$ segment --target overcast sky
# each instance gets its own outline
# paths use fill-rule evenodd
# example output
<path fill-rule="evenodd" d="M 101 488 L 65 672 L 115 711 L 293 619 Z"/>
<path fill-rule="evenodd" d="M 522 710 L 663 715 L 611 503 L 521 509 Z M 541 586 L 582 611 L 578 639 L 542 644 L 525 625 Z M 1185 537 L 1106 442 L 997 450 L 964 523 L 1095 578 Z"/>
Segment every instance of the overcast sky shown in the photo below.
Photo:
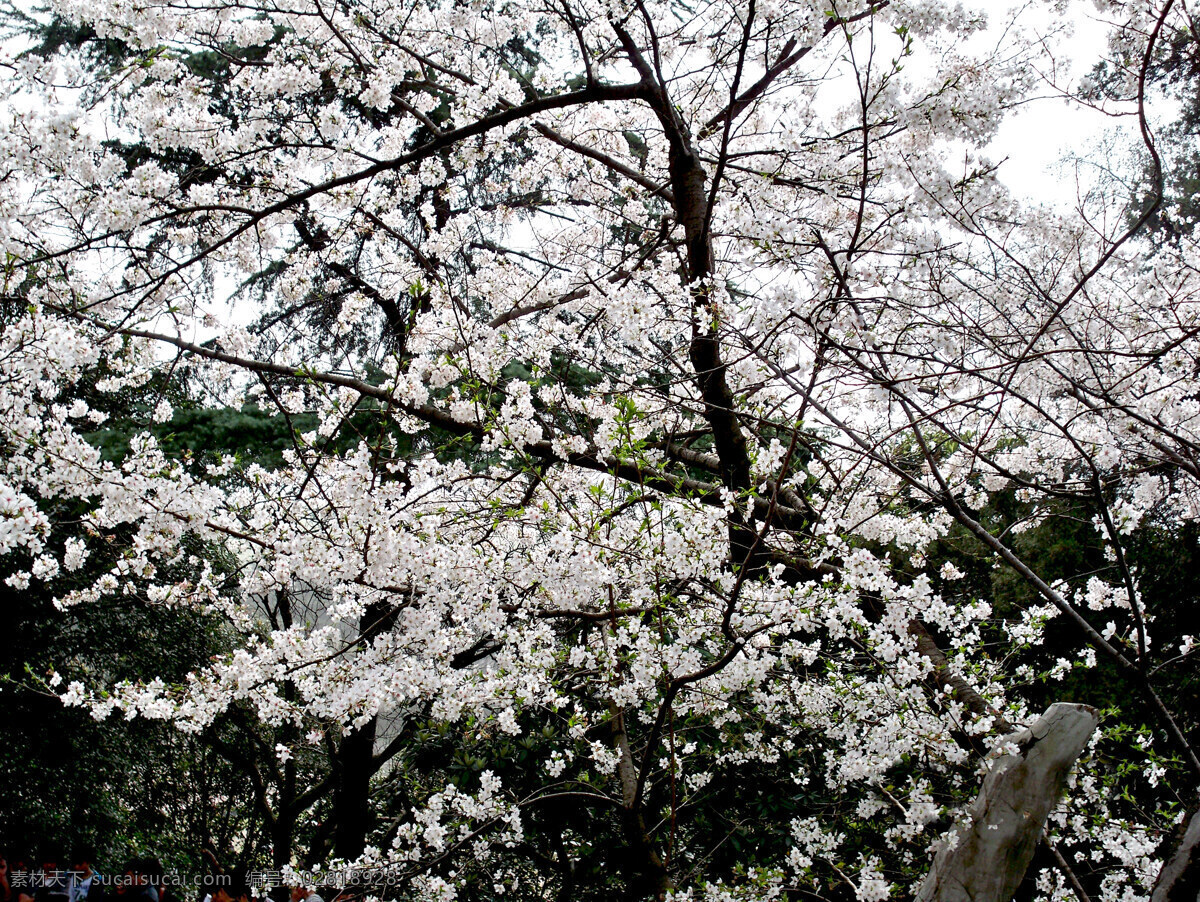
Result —
<path fill-rule="evenodd" d="M 1007 118 L 991 146 L 991 154 L 995 160 L 1005 159 L 999 175 L 1009 188 L 1024 198 L 1071 206 L 1076 196 L 1074 173 L 1058 164 L 1073 152 L 1085 157 L 1096 151 L 1107 135 L 1116 139 L 1116 146 L 1123 151 L 1137 147 L 1137 123 L 1133 117 L 1118 118 L 1053 97 L 1054 89 L 1047 83 L 1044 97 L 1027 103 Z M 1052 16 L 1048 1 L 1031 5 L 1041 8 L 1025 11 L 1048 26 L 1067 25 L 1072 35 L 1058 38 L 1063 53 L 1056 56 L 1057 70 L 1054 77 L 1060 88 L 1075 88 L 1104 53 L 1108 26 L 1099 19 L 1091 2 L 1075 2 L 1067 19 Z M 988 12 L 993 28 L 1003 19 L 997 11 L 999 4 L 982 0 L 972 0 L 964 4 Z"/>

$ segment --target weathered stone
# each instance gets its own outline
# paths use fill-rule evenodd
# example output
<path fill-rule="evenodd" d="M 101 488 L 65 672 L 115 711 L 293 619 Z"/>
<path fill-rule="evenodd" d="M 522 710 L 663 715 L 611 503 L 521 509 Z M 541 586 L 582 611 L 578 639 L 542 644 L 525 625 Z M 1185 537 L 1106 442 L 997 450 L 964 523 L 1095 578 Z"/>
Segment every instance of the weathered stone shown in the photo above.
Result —
<path fill-rule="evenodd" d="M 933 867 L 917 893 L 918 902 L 1010 902 L 1027 869 L 1041 837 L 1047 819 L 1062 794 L 1071 768 L 1099 723 L 1095 709 L 1081 705 L 1061 703 L 1052 705 L 1031 728 L 1020 730 L 1004 740 L 1019 746 L 1019 754 L 1006 754 L 994 760 L 979 795 L 935 857 Z"/>

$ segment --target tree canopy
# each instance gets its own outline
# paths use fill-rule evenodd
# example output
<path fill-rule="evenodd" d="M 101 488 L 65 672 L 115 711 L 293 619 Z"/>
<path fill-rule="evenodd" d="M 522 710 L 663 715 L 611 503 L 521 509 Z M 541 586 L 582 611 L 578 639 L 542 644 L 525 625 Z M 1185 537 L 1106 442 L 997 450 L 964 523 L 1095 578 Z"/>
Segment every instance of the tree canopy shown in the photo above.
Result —
<path fill-rule="evenodd" d="M 1198 817 L 1197 520 L 1200 515 L 1200 301 L 1191 231 L 1160 235 L 1171 182 L 1151 94 L 1194 55 L 1189 11 L 1176 0 L 1100 2 L 1114 34 L 1103 65 L 1068 91 L 1137 122 L 1151 189 L 1084 193 L 1075 208 L 1030 203 L 1004 187 L 987 145 L 1007 116 L 1042 90 L 1059 53 L 1035 3 L 1009 14 L 919 0 L 260 0 L 57 0 L 48 11 L 13 9 L 0 132 L 0 241 L 4 254 L 0 390 L 0 545 L 6 586 L 34 633 L 84 638 L 26 643 L 6 682 L 106 723 L 162 721 L 187 748 L 196 793 L 233 792 L 234 830 L 201 818 L 179 841 L 280 868 L 349 863 L 388 899 L 910 899 L 990 767 L 998 774 L 1045 732 L 1038 715 L 1055 701 L 1092 706 L 1100 718 L 1060 801 L 1044 800 L 1021 898 L 1167 899 L 1198 876 L 1183 828 Z M 1180 155 L 1188 131 L 1166 125 Z"/>

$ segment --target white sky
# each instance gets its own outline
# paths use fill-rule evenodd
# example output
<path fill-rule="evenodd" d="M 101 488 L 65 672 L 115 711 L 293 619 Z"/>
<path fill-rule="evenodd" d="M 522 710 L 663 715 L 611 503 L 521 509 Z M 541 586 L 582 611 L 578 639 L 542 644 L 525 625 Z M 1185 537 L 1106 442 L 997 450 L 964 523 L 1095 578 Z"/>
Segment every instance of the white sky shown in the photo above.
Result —
<path fill-rule="evenodd" d="M 988 149 L 993 160 L 1005 160 L 999 171 L 1000 179 L 1020 198 L 1056 205 L 1072 205 L 1076 197 L 1074 173 L 1059 164 L 1073 152 L 1088 157 L 1106 136 L 1118 131 L 1122 134 L 1118 147 L 1137 147 L 1137 121 L 1131 117 L 1117 118 L 1053 96 L 1055 88 L 1047 83 L 1041 97 L 1031 101 L 1009 115 Z M 1092 3 L 1075 2 L 1068 17 L 1055 17 L 1046 9 L 1041 17 L 1045 25 L 1068 24 L 1071 35 L 1058 39 L 1063 53 L 1056 54 L 1057 71 L 1053 74 L 1059 89 L 1077 87 L 1080 78 L 1089 72 L 1105 51 L 1108 26 L 1097 18 Z M 964 5 L 986 11 L 995 23 L 1001 18 L 997 11 L 998 4 L 980 0 L 971 0 Z"/>

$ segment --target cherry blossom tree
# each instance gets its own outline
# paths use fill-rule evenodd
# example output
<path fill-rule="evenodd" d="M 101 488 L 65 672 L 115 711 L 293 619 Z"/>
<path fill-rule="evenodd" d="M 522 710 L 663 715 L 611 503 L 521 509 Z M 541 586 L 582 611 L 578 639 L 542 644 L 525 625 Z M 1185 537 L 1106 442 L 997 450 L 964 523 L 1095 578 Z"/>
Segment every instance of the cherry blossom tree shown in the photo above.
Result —
<path fill-rule="evenodd" d="M 1049 700 L 1085 701 L 1103 679 L 1121 689 L 1046 829 L 1041 898 L 1147 898 L 1197 797 L 1196 712 L 1177 673 L 1192 673 L 1194 639 L 1147 602 L 1146 542 L 1186 544 L 1198 507 L 1195 245 L 1146 246 L 1121 197 L 1084 197 L 1075 213 L 1018 202 L 1000 183 L 985 147 L 1008 112 L 1030 97 L 1055 50 L 1021 12 L 1009 21 L 935 2 L 478 2 L 62 0 L 51 11 L 85 38 L 8 63 L 0 223 L 8 304 L 0 380 L 0 544 L 12 588 L 58 579 L 123 534 L 121 559 L 93 582 L 57 595 L 64 610 L 114 595 L 224 616 L 246 641 L 179 683 L 156 676 L 102 686 L 68 673 L 59 686 L 64 703 L 204 731 L 237 707 L 277 731 L 280 774 L 308 747 L 330 743 L 334 813 L 318 856 L 352 860 L 400 898 L 882 898 L 908 896 L 929 867 L 929 848 L 978 789 L 978 773 Z M 201 386 L 214 407 L 252 399 L 290 419 L 293 447 L 271 468 L 230 455 L 170 455 L 149 432 L 132 437 L 124 461 L 104 461 L 86 435 L 103 416 L 71 389 L 102 364 L 109 374 L 94 389 L 117 394 L 169 373 Z M 1102 3 L 1119 29 L 1112 49 L 1147 151 L 1157 161 L 1145 79 L 1158 37 L 1186 13 L 1171 3 Z M 1101 564 L 1074 571 L 1037 558 L 1026 539 L 1080 523 Z M 219 581 L 198 555 L 184 580 L 168 578 L 197 541 L 234 557 L 238 578 Z M 52 519 L 56 498 L 87 507 L 83 536 Z M 994 570 L 1020 585 L 1002 609 L 989 588 Z M 255 787 L 267 810 L 281 802 L 279 783 Z M 458 772 L 430 748 L 468 756 Z M 302 863 L 279 839 L 275 859 Z"/>

